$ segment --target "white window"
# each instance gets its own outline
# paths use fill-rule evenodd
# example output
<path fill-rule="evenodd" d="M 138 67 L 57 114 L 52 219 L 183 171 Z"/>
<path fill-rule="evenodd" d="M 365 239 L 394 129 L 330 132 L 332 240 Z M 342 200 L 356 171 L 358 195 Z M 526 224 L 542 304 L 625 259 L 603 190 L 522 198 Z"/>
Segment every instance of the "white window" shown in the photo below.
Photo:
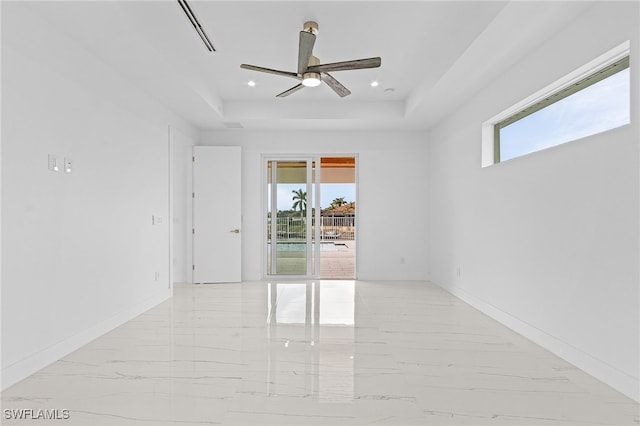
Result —
<path fill-rule="evenodd" d="M 575 72 L 530 98 L 509 109 L 486 123 L 483 134 L 483 166 L 497 163 L 616 128 L 630 123 L 630 78 L 628 46 L 622 52 L 620 47 L 605 55 L 607 59 L 599 58 L 596 65 L 590 64 Z"/>

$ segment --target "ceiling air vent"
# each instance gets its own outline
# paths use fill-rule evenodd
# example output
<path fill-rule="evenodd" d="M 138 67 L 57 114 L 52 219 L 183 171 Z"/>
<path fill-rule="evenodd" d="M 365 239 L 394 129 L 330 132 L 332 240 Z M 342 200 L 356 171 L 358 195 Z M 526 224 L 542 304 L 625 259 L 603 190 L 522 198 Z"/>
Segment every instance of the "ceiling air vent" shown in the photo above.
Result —
<path fill-rule="evenodd" d="M 227 128 L 235 129 L 239 129 L 243 128 L 243 125 L 241 123 L 237 122 L 224 122 L 224 126 Z"/>
<path fill-rule="evenodd" d="M 189 20 L 197 34 L 202 41 L 209 52 L 215 52 L 216 50 L 212 44 L 195 14 L 189 5 L 185 0 L 177 0 L 180 6 Z"/>

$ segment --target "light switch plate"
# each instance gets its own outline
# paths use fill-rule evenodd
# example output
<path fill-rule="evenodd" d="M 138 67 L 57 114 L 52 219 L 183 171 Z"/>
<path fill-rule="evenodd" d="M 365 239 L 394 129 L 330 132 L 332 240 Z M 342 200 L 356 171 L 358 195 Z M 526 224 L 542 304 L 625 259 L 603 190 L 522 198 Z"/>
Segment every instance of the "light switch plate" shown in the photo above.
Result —
<path fill-rule="evenodd" d="M 59 167 L 57 158 L 55 155 L 49 154 L 48 157 L 48 168 L 50 171 L 57 172 L 59 171 Z"/>

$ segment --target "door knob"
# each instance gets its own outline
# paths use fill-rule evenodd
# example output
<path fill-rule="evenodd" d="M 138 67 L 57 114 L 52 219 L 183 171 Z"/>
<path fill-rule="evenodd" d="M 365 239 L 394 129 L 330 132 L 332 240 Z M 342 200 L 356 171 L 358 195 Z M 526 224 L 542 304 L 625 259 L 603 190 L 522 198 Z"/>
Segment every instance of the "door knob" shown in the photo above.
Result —
<path fill-rule="evenodd" d="M 240 229 L 236 229 L 238 228 L 228 231 L 232 233 L 238 234 L 240 233 Z"/>

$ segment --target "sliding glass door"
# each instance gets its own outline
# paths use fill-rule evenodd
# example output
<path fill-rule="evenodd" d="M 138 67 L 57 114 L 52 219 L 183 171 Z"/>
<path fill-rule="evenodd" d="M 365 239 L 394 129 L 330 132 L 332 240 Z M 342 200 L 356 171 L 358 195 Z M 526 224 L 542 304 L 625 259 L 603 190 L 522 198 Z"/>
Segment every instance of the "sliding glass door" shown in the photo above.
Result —
<path fill-rule="evenodd" d="M 316 239 L 315 219 L 316 209 L 315 169 L 316 163 L 312 158 L 300 159 L 267 160 L 267 257 L 267 275 L 310 277 L 316 276 L 317 254 L 313 243 Z"/>
<path fill-rule="evenodd" d="M 307 157 L 265 156 L 263 160 L 263 170 L 266 186 L 264 207 L 266 251 L 264 270 L 269 277 L 279 276 L 292 278 L 352 279 L 356 277 L 356 156 L 311 156 Z"/>

